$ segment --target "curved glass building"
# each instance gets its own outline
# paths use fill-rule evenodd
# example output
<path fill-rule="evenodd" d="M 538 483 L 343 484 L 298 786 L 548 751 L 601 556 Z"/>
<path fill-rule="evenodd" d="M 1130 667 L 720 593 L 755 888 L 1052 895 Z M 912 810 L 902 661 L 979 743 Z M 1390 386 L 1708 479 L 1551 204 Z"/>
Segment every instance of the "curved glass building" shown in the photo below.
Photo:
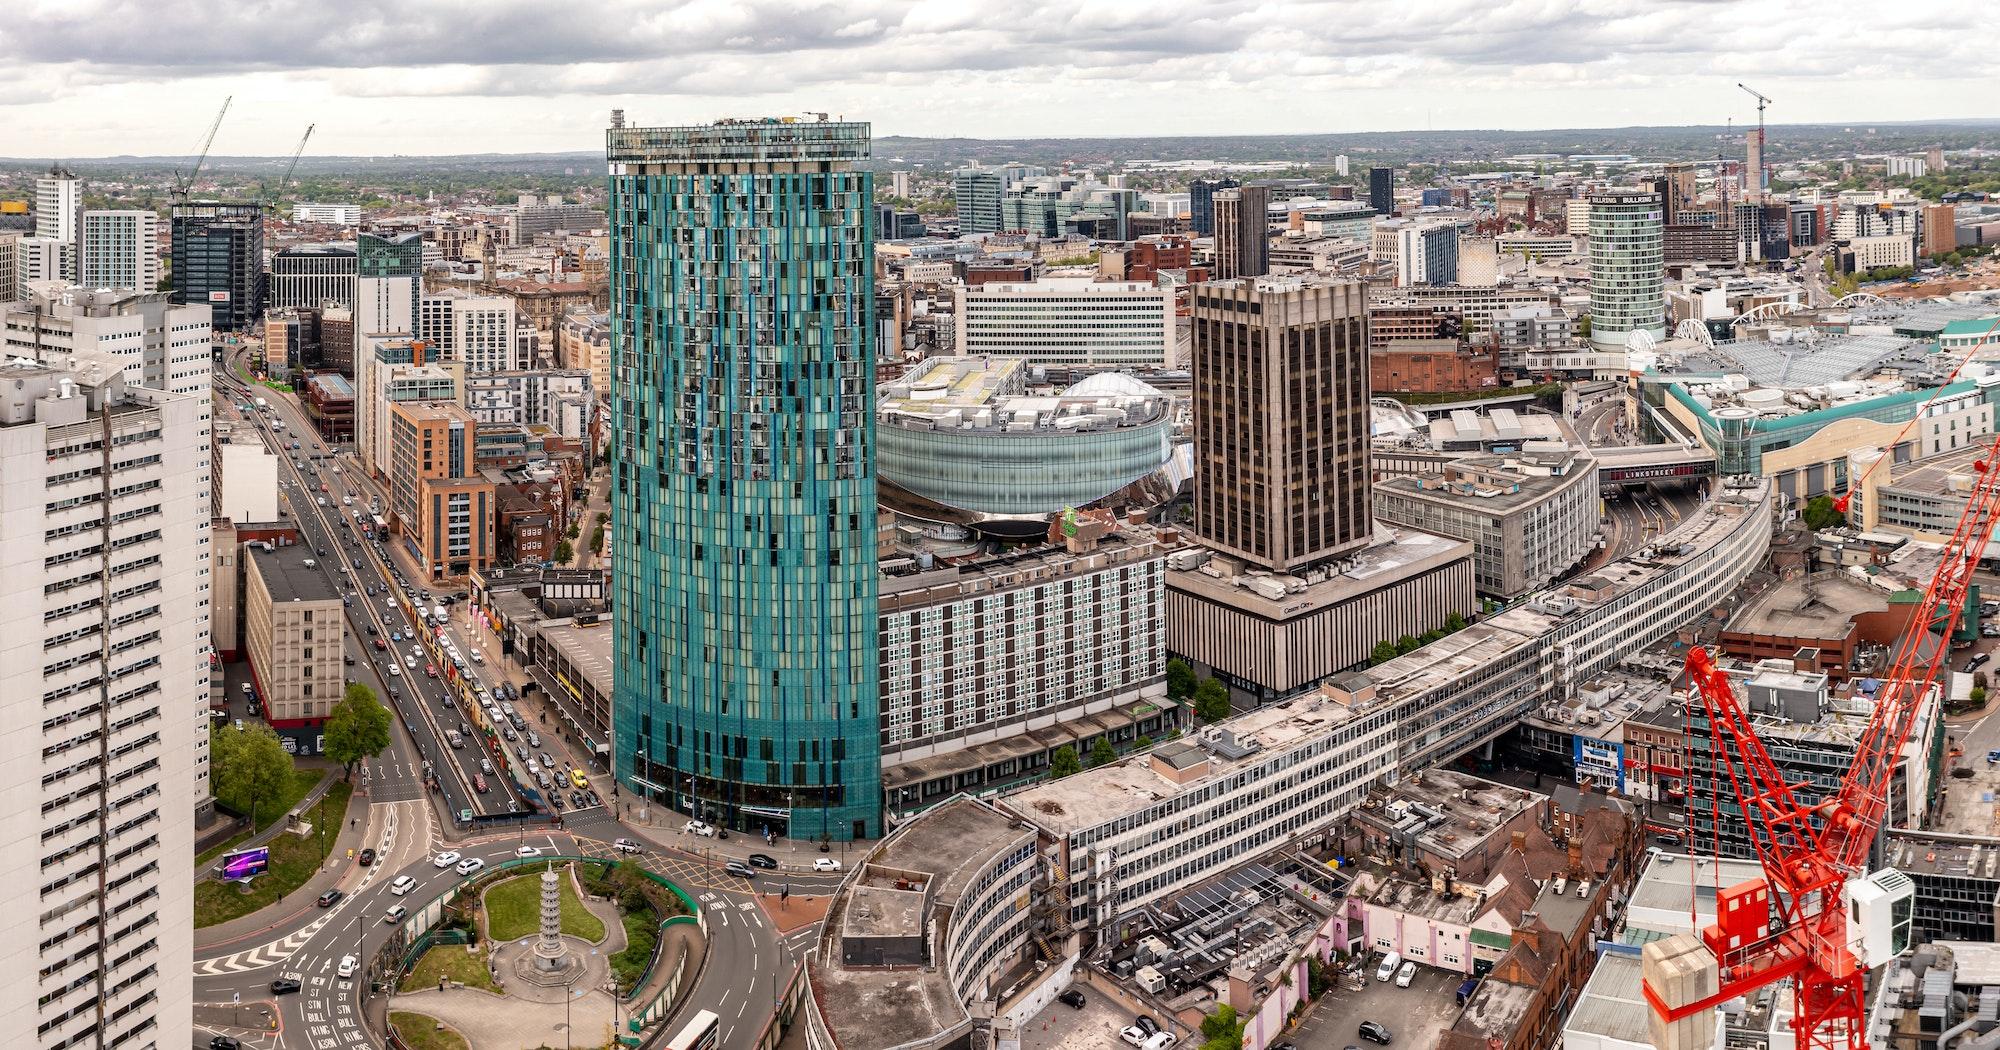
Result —
<path fill-rule="evenodd" d="M 766 120 L 686 127 L 613 128 L 609 132 L 614 454 L 612 573 L 614 604 L 613 754 L 618 786 L 712 823 L 809 839 L 880 836 L 876 503 L 873 467 L 872 176 L 855 165 L 869 156 L 868 124 Z"/>
<path fill-rule="evenodd" d="M 877 431 L 881 477 L 920 496 L 957 509 L 998 516 L 1041 516 L 1088 505 L 1142 478 L 1166 462 L 1173 448 L 1171 398 L 1129 377 L 1092 377 L 1061 396 L 1024 395 L 1026 361 L 1010 358 L 936 357 L 880 391 Z"/>
<path fill-rule="evenodd" d="M 1657 194 L 1649 191 L 1623 189 L 1592 194 L 1589 198 L 1589 237 L 1591 340 L 1596 345 L 1623 348 L 1634 331 L 1644 331 L 1656 340 L 1664 339 L 1664 272 L 1662 202 Z"/>

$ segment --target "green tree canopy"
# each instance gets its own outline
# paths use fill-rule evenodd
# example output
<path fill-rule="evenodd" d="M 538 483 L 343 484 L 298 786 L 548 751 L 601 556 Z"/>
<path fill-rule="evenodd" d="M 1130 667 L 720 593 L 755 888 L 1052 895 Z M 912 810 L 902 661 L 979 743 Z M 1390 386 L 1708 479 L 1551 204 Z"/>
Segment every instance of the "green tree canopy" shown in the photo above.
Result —
<path fill-rule="evenodd" d="M 1082 769 L 1081 763 L 1074 748 L 1069 745 L 1063 745 L 1052 753 L 1050 767 L 1051 778 L 1060 779 L 1075 774 Z"/>
<path fill-rule="evenodd" d="M 1464 629 L 1469 624 L 1464 616 L 1454 610 L 1447 616 L 1444 629 L 1448 632 L 1456 632 Z"/>
<path fill-rule="evenodd" d="M 559 564 L 566 563 L 572 560 L 574 553 L 573 547 L 566 538 L 557 542 L 553 556 L 553 560 Z"/>
<path fill-rule="evenodd" d="M 1225 1003 L 1218 1006 L 1215 1012 L 1204 1017 L 1201 1023 L 1201 1050 L 1241 1050 L 1243 1042 L 1242 1035 L 1245 1024 L 1238 1016 L 1234 1007 Z"/>
<path fill-rule="evenodd" d="M 1395 646 L 1399 654 L 1406 654 L 1415 650 L 1421 646 L 1422 642 L 1415 637 L 1405 634 L 1396 641 Z"/>
<path fill-rule="evenodd" d="M 1833 499 L 1827 496 L 1817 496 L 1809 499 L 1804 510 L 1803 519 L 1807 527 L 1814 531 L 1820 531 L 1841 526 L 1846 524 L 1845 515 L 1837 508 Z"/>
<path fill-rule="evenodd" d="M 1192 695 L 1197 686 L 1197 677 L 1189 664 L 1179 658 L 1169 659 L 1166 668 L 1166 680 L 1169 698 L 1176 700 L 1183 700 Z"/>
<path fill-rule="evenodd" d="M 1393 642 L 1385 640 L 1376 644 L 1371 652 L 1370 661 L 1372 665 L 1380 665 L 1393 660 L 1399 655 L 1397 647 Z"/>
<path fill-rule="evenodd" d="M 1093 745 L 1090 754 L 1090 765 L 1095 766 L 1100 766 L 1115 760 L 1117 756 L 1116 751 L 1107 738 L 1099 737 Z"/>
<path fill-rule="evenodd" d="M 292 782 L 293 758 L 284 749 L 277 735 L 269 726 L 259 724 L 240 729 L 219 726 L 211 731 L 211 788 L 217 799 L 237 810 L 250 813 L 254 828 L 258 806 L 283 795 Z"/>
<path fill-rule="evenodd" d="M 1195 709 L 1197 716 L 1206 722 L 1219 721 L 1229 716 L 1231 708 L 1227 686 L 1213 678 L 1206 678 L 1201 681 L 1194 694 Z"/>
<path fill-rule="evenodd" d="M 353 765 L 360 760 L 380 754 L 387 749 L 391 741 L 391 715 L 368 685 L 356 683 L 347 687 L 344 698 L 333 707 L 324 726 L 326 755 L 343 765 L 345 778 L 351 779 Z"/>

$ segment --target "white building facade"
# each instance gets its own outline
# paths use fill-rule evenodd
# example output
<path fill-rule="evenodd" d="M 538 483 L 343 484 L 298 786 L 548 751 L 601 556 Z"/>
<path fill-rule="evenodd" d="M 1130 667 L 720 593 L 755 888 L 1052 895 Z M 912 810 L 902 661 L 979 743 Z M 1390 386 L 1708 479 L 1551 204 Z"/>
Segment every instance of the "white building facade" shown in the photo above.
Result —
<path fill-rule="evenodd" d="M 211 308 L 206 304 L 174 305 L 166 292 L 137 292 L 125 289 L 88 289 L 43 283 L 32 289 L 23 301 L 0 307 L 0 347 L 7 355 L 33 358 L 51 353 L 87 351 L 111 355 L 124 367 L 128 384 L 196 396 L 206 400 L 212 385 L 212 343 Z"/>
<path fill-rule="evenodd" d="M 503 296 L 478 296 L 456 291 L 421 296 L 416 332 L 431 348 L 427 356 L 431 359 L 463 362 L 468 373 L 495 372 L 523 367 L 527 362 L 515 360 L 518 347 L 514 307 L 511 299 Z"/>
<path fill-rule="evenodd" d="M 0 602 L 15 611 L 0 641 L 0 819 L 11 847 L 0 859 L 0 879 L 13 888 L 0 950 L 12 979 L 0 987 L 0 1026 L 10 1046 L 45 1048 L 175 1046 L 192 1028 L 192 884 L 188 869 L 196 807 L 208 795 L 206 737 L 210 684 L 208 448 L 205 399 L 130 387 L 117 363 L 86 355 L 80 363 L 8 365 L 0 374 Z"/>
<path fill-rule="evenodd" d="M 154 212 L 143 210 L 95 210 L 82 212 L 81 237 L 78 249 L 79 284 L 87 288 L 119 288 L 150 292 L 158 287 L 161 271 L 158 240 L 158 219 Z"/>
<path fill-rule="evenodd" d="M 293 205 L 292 222 L 350 226 L 359 224 L 361 216 L 361 206 L 354 204 L 328 204 L 299 202 Z"/>
<path fill-rule="evenodd" d="M 1175 339 L 1175 304 L 1172 290 L 1147 282 L 1106 282 L 1066 278 L 1027 282 L 998 282 L 957 290 L 957 352 L 962 355 L 988 355 L 1025 358 L 1039 364 L 1065 365 L 1156 366 L 1168 364 Z"/>

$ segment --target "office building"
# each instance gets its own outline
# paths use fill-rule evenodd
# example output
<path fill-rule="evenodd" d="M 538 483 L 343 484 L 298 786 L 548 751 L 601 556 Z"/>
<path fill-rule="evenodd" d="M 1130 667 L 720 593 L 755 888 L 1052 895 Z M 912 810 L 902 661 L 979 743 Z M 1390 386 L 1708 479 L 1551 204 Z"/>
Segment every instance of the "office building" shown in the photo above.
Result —
<path fill-rule="evenodd" d="M 34 214 L 34 236 L 74 245 L 78 242 L 82 207 L 82 180 L 73 172 L 57 164 L 45 175 L 37 178 Z"/>
<path fill-rule="evenodd" d="M 212 309 L 214 330 L 226 332 L 245 332 L 263 310 L 265 292 L 263 207 L 262 203 L 200 201 L 174 204 L 171 209 L 171 233 L 173 301 L 180 304 L 206 304 Z"/>
<path fill-rule="evenodd" d="M 291 218 L 292 222 L 348 226 L 358 225 L 361 220 L 361 206 L 357 204 L 329 204 L 298 202 L 293 205 Z"/>
<path fill-rule="evenodd" d="M 1214 220 L 1213 197 L 1219 191 L 1237 188 L 1242 184 L 1236 179 L 1225 176 L 1209 178 L 1198 178 L 1190 181 L 1189 198 L 1190 229 L 1197 236 L 1212 236 L 1215 231 Z"/>
<path fill-rule="evenodd" d="M 545 201 L 525 201 L 517 206 L 511 218 L 512 245 L 521 246 L 532 245 L 537 236 L 557 231 L 578 232 L 603 229 L 607 220 L 604 212 L 580 203 L 564 203 L 559 197 L 551 196 Z"/>
<path fill-rule="evenodd" d="M 292 544 L 262 549 L 268 545 L 256 542 L 246 544 L 242 609 L 245 647 L 263 718 L 302 755 L 323 752 L 322 728 L 326 718 L 344 694 L 344 610 L 340 593 L 308 545 Z"/>
<path fill-rule="evenodd" d="M 1130 238 L 1129 215 L 1138 208 L 1138 191 L 1111 187 L 1078 176 L 1062 174 L 1027 177 L 1010 183 L 1001 198 L 1001 227 L 1008 232 L 1023 232 L 1047 239 L 1081 236 L 1097 240 L 1123 241 Z"/>
<path fill-rule="evenodd" d="M 463 404 L 481 425 L 531 426 L 576 442 L 587 442 L 599 395 L 590 372 L 577 369 L 555 370 L 551 369 L 473 373 L 468 371 L 463 382 Z"/>
<path fill-rule="evenodd" d="M 11 300 L 26 300 L 34 286 L 43 282 L 65 287 L 70 283 L 65 276 L 73 265 L 73 245 L 45 237 L 19 236 L 12 240 L 15 279 L 9 289 L 12 293 Z"/>
<path fill-rule="evenodd" d="M 874 435 L 873 194 L 868 124 L 725 121 L 714 125 L 610 130 L 613 345 L 625 347 L 613 373 L 615 464 L 612 555 L 616 659 L 613 758 L 620 786 L 740 829 L 772 828 L 794 837 L 873 838 L 881 835 Z M 801 299 L 777 275 L 788 266 L 812 271 L 817 294 Z"/>
<path fill-rule="evenodd" d="M 203 416 L 211 385 L 212 365 L 210 309 L 206 304 L 179 306 L 170 301 L 170 293 L 41 285 L 19 302 L 0 304 L 0 345 L 8 356 L 38 358 L 54 353 L 93 351 L 117 361 L 124 368 L 126 384 L 193 395 L 203 399 Z"/>
<path fill-rule="evenodd" d="M 1371 167 L 1369 173 L 1369 204 L 1378 215 L 1386 216 L 1395 212 L 1394 189 L 1394 170 L 1388 167 Z"/>
<path fill-rule="evenodd" d="M 0 229 L 0 301 L 11 301 L 19 298 L 22 290 L 18 278 L 18 261 L 19 243 L 24 237 L 23 231 Z"/>
<path fill-rule="evenodd" d="M 1173 289 L 1150 282 L 1097 281 L 1087 278 L 1054 278 L 1039 281 L 986 283 L 955 288 L 957 353 L 968 356 L 1022 357 L 1036 364 L 1129 367 L 1168 364 L 1175 344 L 1175 299 Z"/>
<path fill-rule="evenodd" d="M 86 288 L 120 288 L 149 292 L 158 287 L 160 275 L 157 217 L 151 210 L 94 210 L 82 212 L 78 250 L 78 283 Z"/>
<path fill-rule="evenodd" d="M 1599 346 L 1623 347 L 1634 331 L 1645 332 L 1656 340 L 1665 338 L 1663 298 L 1664 272 L 1661 207 L 1658 196 L 1646 190 L 1613 190 L 1589 196 L 1589 234 L 1591 341 Z"/>
<path fill-rule="evenodd" d="M 1193 316 L 1194 417 L 1196 430 L 1194 519 L 1196 532 L 1213 548 L 1279 573 L 1309 566 L 1367 546 L 1373 531 L 1370 505 L 1368 356 L 1363 285 L 1353 281 L 1288 277 L 1206 283 L 1195 288 Z"/>
<path fill-rule="evenodd" d="M 455 361 L 463 363 L 468 373 L 492 372 L 526 367 L 531 363 L 517 358 L 518 345 L 513 299 L 505 296 L 473 295 L 455 289 L 420 296 L 416 335 L 427 344 L 427 358 L 437 361 Z"/>
<path fill-rule="evenodd" d="M 342 374 L 331 372 L 324 372 L 307 378 L 299 396 L 308 418 L 321 439 L 330 442 L 345 442 L 354 440 L 355 392 L 353 384 Z"/>
<path fill-rule="evenodd" d="M 1396 262 L 1397 283 L 1401 286 L 1456 284 L 1458 279 L 1459 227 L 1456 223 L 1442 222 L 1405 223 L 1394 228 L 1397 239 Z"/>
<path fill-rule="evenodd" d="M 357 240 L 356 280 L 353 307 L 358 359 L 360 342 L 370 336 L 390 334 L 412 335 L 416 333 L 421 287 L 423 243 L 419 232 L 390 236 L 362 233 Z"/>
<path fill-rule="evenodd" d="M 1594 549 L 1598 533 L 1598 471 L 1595 459 L 1580 450 L 1564 449 L 1457 458 L 1445 462 L 1443 473 L 1383 478 L 1373 485 L 1373 508 L 1379 520 L 1473 542 L 1477 589 L 1483 594 L 1507 600 L 1542 587 L 1574 567 Z"/>
<path fill-rule="evenodd" d="M 994 167 L 972 167 L 954 171 L 952 185 L 961 235 L 997 233 L 1005 229 L 1002 219 L 1002 199 L 1012 184 L 1022 179 L 1043 174 L 1043 168 L 1028 166 L 1011 165 Z"/>
<path fill-rule="evenodd" d="M 394 404 L 411 401 L 462 401 L 464 370 L 459 362 L 430 363 L 422 343 L 404 336 L 379 336 L 365 339 L 361 348 L 360 371 L 356 384 L 355 440 L 364 468 L 379 476 L 388 469 L 390 453 L 388 414 Z"/>
<path fill-rule="evenodd" d="M 495 484 L 479 474 L 475 466 L 476 420 L 454 401 L 414 401 L 391 404 L 387 418 L 390 453 L 387 475 L 393 524 L 409 550 L 433 577 L 458 577 L 484 568 L 494 557 Z"/>
<path fill-rule="evenodd" d="M 270 261 L 269 304 L 271 308 L 320 308 L 329 303 L 351 307 L 356 299 L 357 255 L 354 247 L 345 243 L 288 247 L 273 254 Z"/>
<path fill-rule="evenodd" d="M 0 708 L 9 731 L 0 735 L 0 821 L 9 842 L 0 873 L 10 887 L 11 935 L 0 949 L 12 977 L 0 993 L 0 1027 L 12 1047 L 176 1046 L 192 1029 L 193 883 L 189 871 L 197 806 L 208 794 L 210 472 L 205 399 L 133 387 L 118 364 L 86 353 L 62 363 L 8 362 L 0 373 L 0 601 L 13 611 L 0 653 Z"/>
<path fill-rule="evenodd" d="M 356 347 L 352 307 L 327 305 L 318 309 L 320 338 L 320 361 L 323 368 L 351 377 L 355 375 Z"/>
<path fill-rule="evenodd" d="M 266 373 L 275 380 L 286 381 L 305 369 L 317 366 L 320 357 L 319 328 L 315 311 L 292 308 L 271 308 L 265 313 L 261 326 L 263 341 L 263 362 Z"/>
<path fill-rule="evenodd" d="M 594 314 L 587 311 L 574 311 L 565 315 L 556 331 L 557 362 L 562 368 L 586 370 L 590 373 L 594 389 L 600 398 L 608 398 L 610 390 L 610 322 L 607 314 Z"/>
<path fill-rule="evenodd" d="M 1270 244 L 1268 214 L 1268 189 L 1260 185 L 1253 184 L 1215 192 L 1212 201 L 1215 239 L 1213 277 L 1218 280 L 1261 277 L 1269 272 Z"/>

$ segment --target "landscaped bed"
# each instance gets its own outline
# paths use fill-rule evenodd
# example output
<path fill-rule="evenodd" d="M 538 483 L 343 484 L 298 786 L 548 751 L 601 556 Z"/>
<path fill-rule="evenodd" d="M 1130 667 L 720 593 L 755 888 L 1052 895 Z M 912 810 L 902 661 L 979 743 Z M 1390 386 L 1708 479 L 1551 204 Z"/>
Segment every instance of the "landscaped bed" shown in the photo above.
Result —
<path fill-rule="evenodd" d="M 468 950 L 464 944 L 437 944 L 427 950 L 399 987 L 400 992 L 412 992 L 437 988 L 441 976 L 471 988 L 480 988 L 497 994 L 501 991 L 491 978 L 488 966 L 488 955 L 484 945 Z"/>
<path fill-rule="evenodd" d="M 488 936 L 496 942 L 505 942 L 540 933 L 541 877 L 539 869 L 531 873 L 500 881 L 484 892 Z M 573 884 L 566 871 L 559 871 L 560 904 L 563 933 L 594 943 L 602 940 L 605 934 L 604 921 L 589 912 L 577 895 Z"/>
<path fill-rule="evenodd" d="M 392 1011 L 389 1017 L 390 1023 L 405 1046 L 413 1050 L 470 1050 L 469 1044 L 465 1038 L 449 1028 L 439 1029 L 437 1020 L 427 1015 L 406 1011 Z"/>
<path fill-rule="evenodd" d="M 257 808 L 257 827 L 246 829 L 197 856 L 197 865 L 206 865 L 246 840 L 280 820 L 309 793 L 322 777 L 324 770 L 300 768 L 293 771 L 292 782 L 285 794 L 278 798 L 261 804 Z"/>
<path fill-rule="evenodd" d="M 256 877 L 246 893 L 235 883 L 211 879 L 198 882 L 194 890 L 195 921 L 198 928 L 210 926 L 246 915 L 278 902 L 310 879 L 322 862 L 320 838 L 316 828 L 315 835 L 305 837 L 281 832 L 270 844 L 270 867 L 265 873 Z M 317 805 L 310 811 L 313 819 L 324 819 L 329 851 L 336 831 L 345 818 L 352 787 L 343 781 L 330 786 L 323 799 L 323 808 Z"/>

